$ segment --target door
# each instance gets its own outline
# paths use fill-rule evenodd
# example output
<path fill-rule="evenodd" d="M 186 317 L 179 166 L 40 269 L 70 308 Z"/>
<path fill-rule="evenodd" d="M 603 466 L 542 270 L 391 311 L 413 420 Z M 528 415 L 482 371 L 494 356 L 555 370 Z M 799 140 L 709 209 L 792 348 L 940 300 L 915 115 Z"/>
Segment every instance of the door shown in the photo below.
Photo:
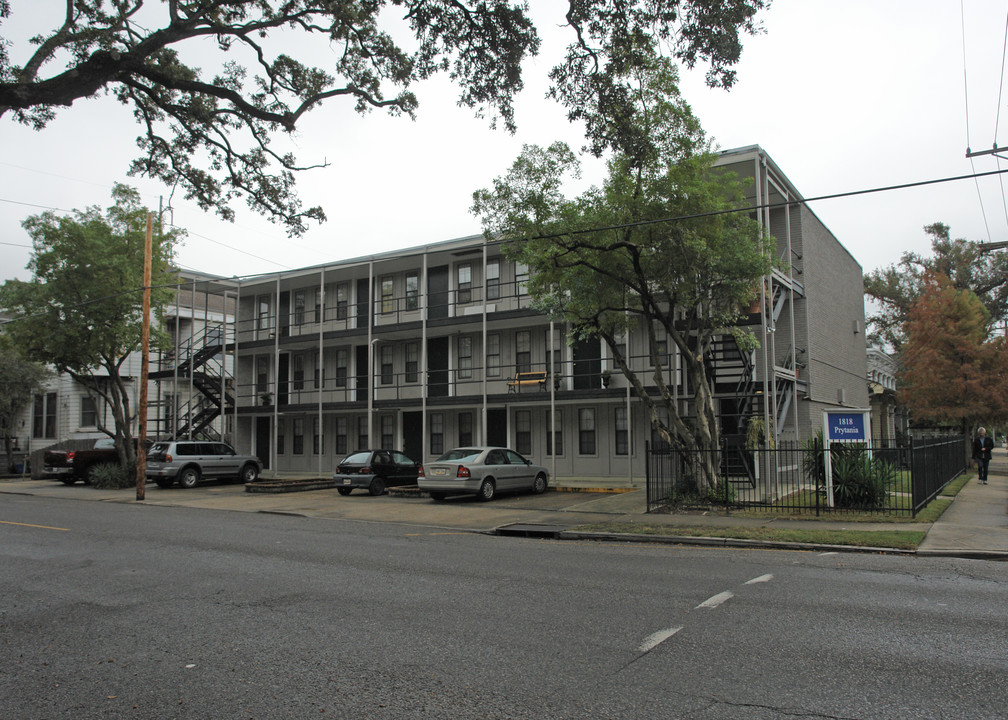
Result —
<path fill-rule="evenodd" d="M 532 466 L 525 461 L 527 460 L 514 451 L 509 450 L 505 452 L 513 469 L 513 474 L 516 483 L 516 487 L 522 489 L 531 488 L 534 479 Z"/>
<path fill-rule="evenodd" d="M 280 337 L 286 337 L 289 335 L 290 315 L 290 291 L 280 292 L 280 303 L 278 317 L 278 321 L 280 329 Z"/>
<path fill-rule="evenodd" d="M 445 265 L 428 269 L 428 319 L 447 318 L 449 305 L 449 267 Z"/>
<path fill-rule="evenodd" d="M 270 451 L 271 437 L 271 417 L 257 417 L 255 424 L 255 434 L 256 444 L 255 449 L 263 469 L 269 469 L 271 453 Z"/>
<path fill-rule="evenodd" d="M 289 375 L 290 357 L 288 353 L 281 353 L 279 357 L 278 375 L 277 379 L 278 383 L 277 404 L 282 406 L 289 403 Z"/>
<path fill-rule="evenodd" d="M 368 361 L 368 345 L 356 346 L 355 355 L 355 372 L 356 400 L 360 402 L 366 402 L 368 398 L 369 372 Z"/>
<path fill-rule="evenodd" d="M 370 314 L 368 311 L 370 303 L 369 281 L 366 277 L 365 279 L 359 279 L 356 284 L 356 328 L 365 330 L 368 326 Z"/>
<path fill-rule="evenodd" d="M 416 463 L 423 463 L 423 441 L 422 412 L 404 412 L 402 416 L 403 420 L 403 452 Z"/>
<path fill-rule="evenodd" d="M 601 387 L 601 346 L 598 338 L 591 338 L 578 342 L 573 349 L 573 389 L 597 389 Z"/>
<path fill-rule="evenodd" d="M 504 447 L 508 446 L 507 431 L 507 408 L 489 408 L 487 411 L 487 432 L 486 441 L 488 445 Z"/>
<path fill-rule="evenodd" d="M 448 397 L 449 377 L 448 365 L 449 355 L 449 337 L 440 337 L 428 339 L 428 366 L 427 370 L 428 392 L 428 397 Z"/>

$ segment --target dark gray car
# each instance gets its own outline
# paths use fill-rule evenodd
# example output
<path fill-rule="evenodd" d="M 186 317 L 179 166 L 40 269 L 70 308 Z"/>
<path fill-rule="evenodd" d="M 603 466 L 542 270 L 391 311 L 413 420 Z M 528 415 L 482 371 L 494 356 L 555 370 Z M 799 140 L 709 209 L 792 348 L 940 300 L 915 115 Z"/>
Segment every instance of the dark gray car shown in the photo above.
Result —
<path fill-rule="evenodd" d="M 248 483 L 257 481 L 262 467 L 257 456 L 238 454 L 228 443 L 199 441 L 172 441 L 154 443 L 147 455 L 146 466 L 146 477 L 155 481 L 160 487 L 167 488 L 177 482 L 182 488 L 193 488 L 203 477 L 233 479 Z"/>

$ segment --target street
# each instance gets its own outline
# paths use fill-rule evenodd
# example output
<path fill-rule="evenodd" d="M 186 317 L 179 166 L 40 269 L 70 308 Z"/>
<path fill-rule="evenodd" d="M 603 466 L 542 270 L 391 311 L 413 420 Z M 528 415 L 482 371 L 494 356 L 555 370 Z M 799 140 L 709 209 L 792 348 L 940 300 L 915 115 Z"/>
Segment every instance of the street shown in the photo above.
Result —
<path fill-rule="evenodd" d="M 0 716 L 12 718 L 771 718 L 999 718 L 1008 709 L 1008 568 L 1002 563 L 968 560 L 519 539 L 408 525 L 5 495 L 0 505 L 3 664 L 0 673 Z"/>

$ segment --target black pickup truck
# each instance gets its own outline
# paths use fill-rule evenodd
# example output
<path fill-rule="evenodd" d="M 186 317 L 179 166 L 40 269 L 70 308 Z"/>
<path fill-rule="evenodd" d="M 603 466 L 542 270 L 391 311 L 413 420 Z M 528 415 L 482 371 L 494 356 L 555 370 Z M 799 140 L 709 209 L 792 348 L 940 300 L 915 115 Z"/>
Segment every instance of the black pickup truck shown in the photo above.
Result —
<path fill-rule="evenodd" d="M 99 438 L 92 449 L 61 451 L 48 450 L 44 453 L 43 462 L 43 471 L 46 475 L 55 477 L 67 484 L 73 484 L 79 480 L 89 483 L 96 468 L 104 464 L 119 464 L 119 458 L 112 438 Z"/>

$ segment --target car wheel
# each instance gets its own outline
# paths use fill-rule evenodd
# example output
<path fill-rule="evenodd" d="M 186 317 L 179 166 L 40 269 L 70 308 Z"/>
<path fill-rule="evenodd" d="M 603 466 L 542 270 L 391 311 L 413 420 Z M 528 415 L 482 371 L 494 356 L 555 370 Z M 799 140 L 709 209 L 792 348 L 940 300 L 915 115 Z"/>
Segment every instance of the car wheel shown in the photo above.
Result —
<path fill-rule="evenodd" d="M 545 492 L 547 487 L 547 479 L 544 473 L 539 473 L 535 478 L 532 489 L 534 494 L 541 494 Z"/>
<path fill-rule="evenodd" d="M 342 487 L 338 487 L 337 490 L 339 494 L 343 496 L 347 496 L 351 494 L 353 488 Z"/>
<path fill-rule="evenodd" d="M 478 496 L 481 501 L 489 501 L 493 499 L 495 495 L 495 485 L 493 480 L 488 478 L 483 480 L 478 493 Z"/>
<path fill-rule="evenodd" d="M 255 483 L 259 476 L 259 471 L 255 464 L 251 463 L 247 463 L 242 469 L 240 476 L 241 481 L 245 483 Z"/>
<path fill-rule="evenodd" d="M 194 488 L 198 483 L 200 478 L 200 474 L 198 469 L 194 467 L 187 467 L 179 474 L 179 483 L 181 487 L 188 489 Z"/>
<path fill-rule="evenodd" d="M 174 484 L 174 480 L 165 478 L 160 478 L 156 480 L 157 485 L 161 488 L 171 488 Z"/>
<path fill-rule="evenodd" d="M 436 502 L 441 502 L 445 500 L 446 494 L 442 492 L 433 491 L 428 494 L 432 500 Z"/>
<path fill-rule="evenodd" d="M 70 477 L 65 477 L 59 478 L 63 483 L 67 485 L 71 485 L 75 484 L 77 479 L 71 475 Z"/>
<path fill-rule="evenodd" d="M 374 477 L 368 489 L 371 496 L 381 496 L 385 491 L 385 483 L 383 479 L 378 477 Z"/>

